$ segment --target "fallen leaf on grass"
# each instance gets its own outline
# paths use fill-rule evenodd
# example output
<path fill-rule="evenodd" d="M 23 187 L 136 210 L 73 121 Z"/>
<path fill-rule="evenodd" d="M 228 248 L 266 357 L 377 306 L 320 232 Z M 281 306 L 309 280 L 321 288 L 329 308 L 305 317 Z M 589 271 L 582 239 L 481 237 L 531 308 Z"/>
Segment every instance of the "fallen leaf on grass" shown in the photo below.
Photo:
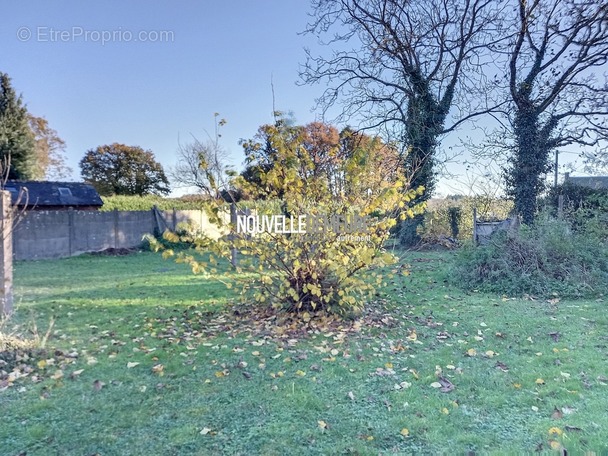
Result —
<path fill-rule="evenodd" d="M 466 356 L 471 357 L 473 357 L 477 355 L 477 353 L 475 349 L 473 348 L 467 349 Z"/>
<path fill-rule="evenodd" d="M 440 375 L 439 380 L 440 385 L 441 383 L 441 387 L 440 391 L 446 393 L 452 391 L 455 387 L 451 382 L 451 381 L 446 378 Z"/>
<path fill-rule="evenodd" d="M 127 364 L 127 368 L 133 368 L 139 365 L 141 363 L 137 362 L 128 362 Z"/>
<path fill-rule="evenodd" d="M 99 380 L 95 380 L 93 383 L 93 386 L 94 390 L 99 391 L 105 386 L 105 383 Z"/>
<path fill-rule="evenodd" d="M 161 363 L 154 365 L 152 368 L 152 372 L 160 376 L 163 376 L 164 374 L 164 367 Z"/>
<path fill-rule="evenodd" d="M 549 440 L 549 446 L 554 450 L 558 450 L 561 448 L 561 444 L 558 442 L 554 440 Z"/>
<path fill-rule="evenodd" d="M 329 429 L 329 425 L 324 421 L 322 420 L 318 420 L 318 427 L 323 430 Z"/>
<path fill-rule="evenodd" d="M 548 432 L 550 436 L 551 435 L 556 435 L 560 436 L 564 433 L 563 432 L 560 428 L 555 427 L 551 427 Z"/>
<path fill-rule="evenodd" d="M 400 432 L 401 435 L 405 437 L 408 437 L 410 434 L 409 430 L 407 428 L 403 428 Z"/>
<path fill-rule="evenodd" d="M 64 377 L 63 376 L 64 374 L 62 370 L 57 370 L 51 377 L 51 379 L 55 380 L 59 380 Z"/>
<path fill-rule="evenodd" d="M 552 419 L 558 420 L 563 418 L 563 414 L 561 410 L 558 408 L 556 406 L 551 416 Z"/>
<path fill-rule="evenodd" d="M 504 372 L 508 372 L 509 370 L 508 366 L 505 364 L 499 361 L 498 360 L 494 367 L 498 369 L 499 369 Z"/>
<path fill-rule="evenodd" d="M 541 378 L 537 378 L 535 382 L 536 384 L 541 385 L 545 385 L 545 381 Z"/>
<path fill-rule="evenodd" d="M 73 379 L 77 378 L 84 370 L 85 369 L 74 370 L 70 375 L 70 378 Z"/>

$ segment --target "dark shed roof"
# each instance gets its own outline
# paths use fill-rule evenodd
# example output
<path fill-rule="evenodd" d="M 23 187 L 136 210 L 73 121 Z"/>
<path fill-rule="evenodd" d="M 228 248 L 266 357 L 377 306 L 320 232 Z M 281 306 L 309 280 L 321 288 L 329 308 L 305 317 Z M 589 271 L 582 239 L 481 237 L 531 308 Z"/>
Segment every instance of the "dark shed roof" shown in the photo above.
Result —
<path fill-rule="evenodd" d="M 5 189 L 11 192 L 12 198 L 12 203 L 15 204 L 18 197 L 19 192 L 22 187 L 26 187 L 28 191 L 27 206 L 44 208 L 52 206 L 53 207 L 63 206 L 68 207 L 76 207 L 87 206 L 100 207 L 104 204 L 97 191 L 91 185 L 77 182 L 28 181 L 16 181 L 10 180 L 6 182 Z M 18 202 L 20 206 L 26 205 L 26 200 Z"/>

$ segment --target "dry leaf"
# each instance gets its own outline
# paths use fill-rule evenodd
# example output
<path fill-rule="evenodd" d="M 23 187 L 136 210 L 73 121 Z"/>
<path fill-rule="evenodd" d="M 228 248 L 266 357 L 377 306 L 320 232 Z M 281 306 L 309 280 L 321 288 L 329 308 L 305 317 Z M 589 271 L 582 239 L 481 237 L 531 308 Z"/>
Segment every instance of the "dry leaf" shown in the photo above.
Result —
<path fill-rule="evenodd" d="M 51 377 L 51 379 L 56 380 L 62 379 L 64 374 L 62 370 L 57 370 Z"/>
<path fill-rule="evenodd" d="M 405 437 L 408 437 L 410 434 L 409 430 L 407 428 L 403 428 L 400 432 L 401 435 Z"/>
<path fill-rule="evenodd" d="M 554 450 L 558 450 L 561 448 L 561 444 L 558 442 L 554 440 L 549 440 L 549 444 L 552 449 Z"/>
<path fill-rule="evenodd" d="M 141 363 L 137 362 L 128 362 L 127 364 L 127 368 L 133 368 L 139 365 Z"/>
<path fill-rule="evenodd" d="M 441 392 L 447 393 L 453 390 L 455 387 L 451 382 L 451 381 L 444 377 L 440 376 L 439 378 L 439 382 L 441 386 Z"/>
<path fill-rule="evenodd" d="M 83 369 L 78 369 L 80 370 L 76 370 L 71 373 L 70 376 L 71 379 L 74 379 L 80 375 L 85 370 Z"/>
<path fill-rule="evenodd" d="M 324 430 L 329 429 L 329 425 L 324 421 L 322 420 L 318 420 L 318 425 L 320 429 Z"/>
<path fill-rule="evenodd" d="M 105 383 L 99 380 L 95 380 L 93 383 L 93 386 L 94 390 L 99 391 L 105 386 Z"/>
<path fill-rule="evenodd" d="M 558 408 L 556 406 L 551 416 L 552 419 L 558 420 L 563 418 L 563 414 L 561 410 Z"/>

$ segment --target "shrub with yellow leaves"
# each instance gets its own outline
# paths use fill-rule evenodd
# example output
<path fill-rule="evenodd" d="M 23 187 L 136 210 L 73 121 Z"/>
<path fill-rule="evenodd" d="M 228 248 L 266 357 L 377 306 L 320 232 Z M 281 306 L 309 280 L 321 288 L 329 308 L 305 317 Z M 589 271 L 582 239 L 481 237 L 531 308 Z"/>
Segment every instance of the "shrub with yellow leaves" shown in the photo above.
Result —
<path fill-rule="evenodd" d="M 194 272 L 215 273 L 219 258 L 230 259 L 236 250 L 239 254 L 238 265 L 222 278 L 230 285 L 241 284 L 243 298 L 291 312 L 307 312 L 324 311 L 341 314 L 359 311 L 386 279 L 379 269 L 395 262 L 396 258 L 382 247 L 399 219 L 413 218 L 425 209 L 414 200 L 423 193 L 424 188 L 410 189 L 396 150 L 379 139 L 345 130 L 338 134 L 335 128 L 320 123 L 293 127 L 280 117 L 275 124 L 261 127 L 256 137 L 243 143 L 250 171 L 248 176 L 233 176 L 229 185 L 254 199 L 247 202 L 247 216 L 227 222 L 225 202 L 211 201 L 206 208 L 209 216 L 226 235 L 216 240 L 199 236 L 186 239 L 173 233 L 164 233 L 165 240 L 191 243 L 196 248 L 180 252 L 169 251 L 160 242 L 152 245 L 158 249 L 165 248 L 165 256 L 177 256 L 177 261 L 189 263 Z M 241 203 L 234 203 L 240 212 Z"/>

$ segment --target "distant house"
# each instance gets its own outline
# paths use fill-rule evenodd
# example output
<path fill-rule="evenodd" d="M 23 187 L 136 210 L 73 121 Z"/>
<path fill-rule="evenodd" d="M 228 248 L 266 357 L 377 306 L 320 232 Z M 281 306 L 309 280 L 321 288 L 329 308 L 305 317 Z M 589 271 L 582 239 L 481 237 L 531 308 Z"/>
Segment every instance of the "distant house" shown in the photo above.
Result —
<path fill-rule="evenodd" d="M 608 189 L 608 176 L 577 177 L 573 177 L 566 173 L 565 178 L 565 183 L 591 188 L 596 190 L 599 189 Z"/>
<path fill-rule="evenodd" d="M 81 210 L 97 210 L 104 204 L 98 193 L 91 185 L 83 183 L 73 182 L 31 181 L 22 181 L 8 180 L 5 185 L 4 189 L 10 192 L 12 196 L 12 203 L 17 204 L 21 207 L 27 206 L 27 210 L 62 210 L 71 208 Z M 27 196 L 18 201 L 18 196 L 20 191 L 23 187 L 27 188 Z"/>

